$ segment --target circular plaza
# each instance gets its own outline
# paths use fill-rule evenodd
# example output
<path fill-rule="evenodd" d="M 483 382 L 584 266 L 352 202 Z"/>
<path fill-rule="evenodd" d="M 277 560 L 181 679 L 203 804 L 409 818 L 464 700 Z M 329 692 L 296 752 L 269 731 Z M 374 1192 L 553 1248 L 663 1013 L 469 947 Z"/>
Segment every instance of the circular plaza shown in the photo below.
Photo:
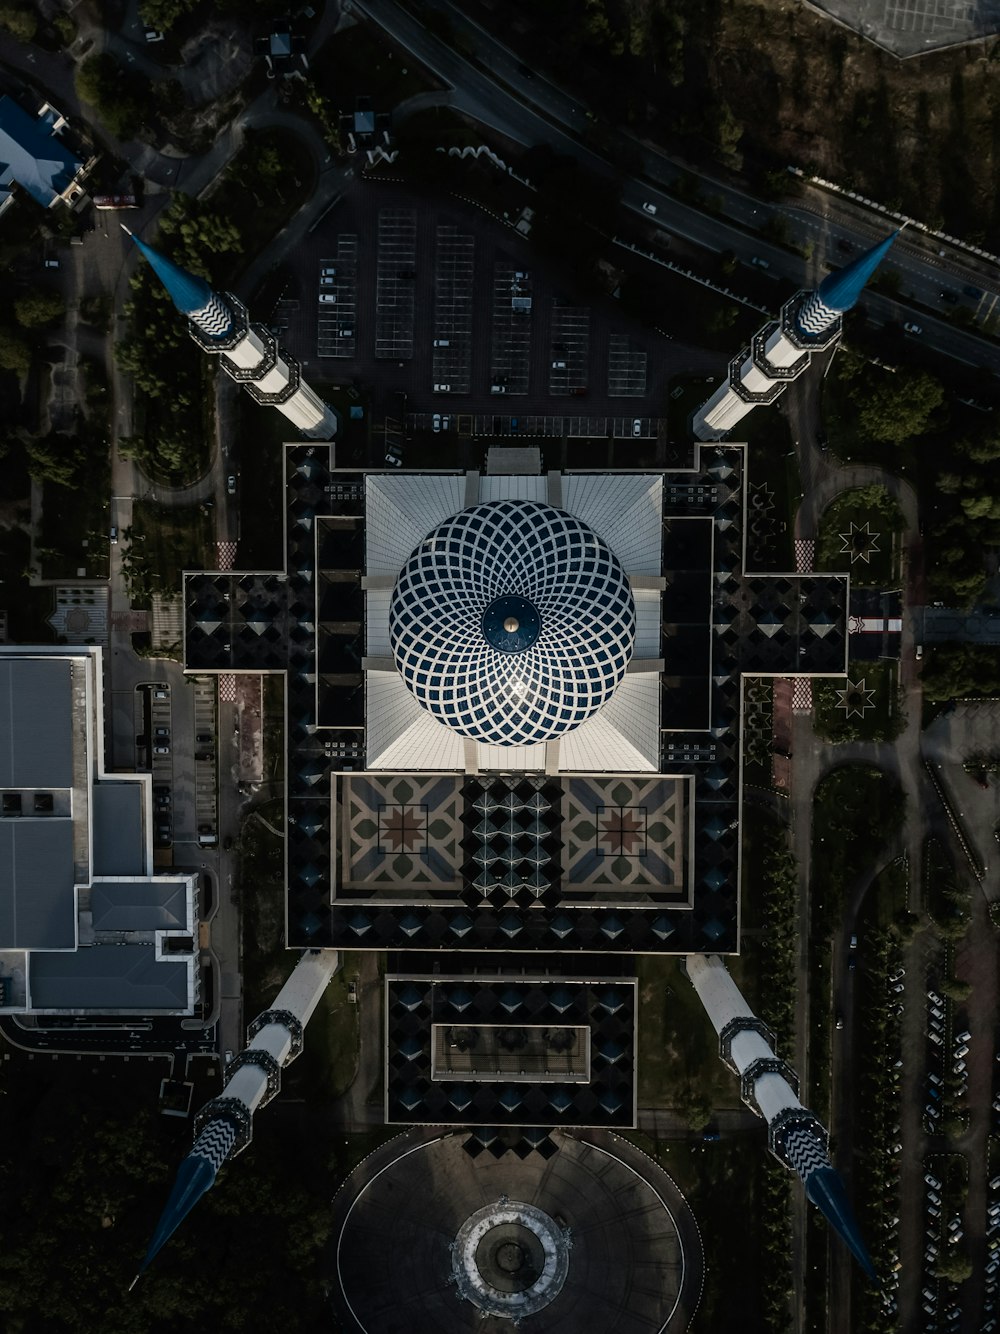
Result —
<path fill-rule="evenodd" d="M 410 1130 L 376 1151 L 348 1178 L 334 1202 L 333 1254 L 334 1302 L 344 1332 L 366 1334 L 508 1334 L 516 1328 L 555 1334 L 669 1334 L 686 1329 L 697 1307 L 704 1272 L 701 1244 L 693 1214 L 672 1180 L 630 1142 L 602 1131 L 550 1132 L 551 1153 L 466 1152 L 467 1131 L 441 1134 Z"/>

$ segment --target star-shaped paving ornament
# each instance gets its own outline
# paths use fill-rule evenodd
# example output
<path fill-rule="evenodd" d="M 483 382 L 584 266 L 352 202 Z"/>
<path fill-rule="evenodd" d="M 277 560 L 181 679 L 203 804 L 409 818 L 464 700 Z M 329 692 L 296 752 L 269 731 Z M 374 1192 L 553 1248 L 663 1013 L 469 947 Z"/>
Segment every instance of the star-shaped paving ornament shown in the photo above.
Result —
<path fill-rule="evenodd" d="M 862 526 L 851 520 L 849 532 L 839 534 L 842 542 L 841 554 L 849 554 L 852 564 L 859 559 L 869 564 L 871 555 L 880 551 L 879 541 L 881 534 L 877 532 L 872 532 L 868 520 Z"/>
<path fill-rule="evenodd" d="M 853 716 L 863 718 L 867 710 L 875 707 L 874 701 L 875 689 L 866 687 L 866 678 L 862 679 L 856 682 L 849 682 L 845 688 L 836 692 L 838 698 L 837 707 L 845 710 L 848 720 Z"/>
<path fill-rule="evenodd" d="M 413 850 L 423 843 L 424 833 L 422 823 L 414 812 L 405 807 L 400 807 L 382 816 L 382 835 L 393 851 L 397 852 L 401 849 L 408 851 Z"/>
<path fill-rule="evenodd" d="M 609 853 L 613 855 L 632 855 L 633 848 L 642 842 L 645 832 L 643 823 L 628 808 L 621 808 L 617 811 L 613 811 L 600 821 L 600 841 L 607 844 Z"/>

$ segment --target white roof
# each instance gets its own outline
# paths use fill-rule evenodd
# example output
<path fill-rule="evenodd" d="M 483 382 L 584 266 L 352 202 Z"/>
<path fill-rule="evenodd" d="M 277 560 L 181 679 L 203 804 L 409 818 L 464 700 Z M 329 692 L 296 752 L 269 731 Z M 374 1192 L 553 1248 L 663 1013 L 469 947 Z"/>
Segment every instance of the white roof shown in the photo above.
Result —
<path fill-rule="evenodd" d="M 366 568 L 369 575 L 383 574 L 395 576 L 422 539 L 443 520 L 464 507 L 465 479 L 463 475 L 410 475 L 369 475 L 366 479 Z"/>
<path fill-rule="evenodd" d="M 627 675 L 610 701 L 599 713 L 575 730 L 559 739 L 559 772 L 654 772 L 659 768 L 660 748 L 659 715 L 660 693 L 660 677 L 658 672 L 638 672 Z"/>
<path fill-rule="evenodd" d="M 463 738 L 443 725 L 419 705 L 396 671 L 367 671 L 366 679 L 367 768 L 404 772 L 419 770 L 465 770 Z"/>
<path fill-rule="evenodd" d="M 366 672 L 367 768 L 401 772 L 427 770 L 544 770 L 546 747 L 542 744 L 501 745 L 468 742 L 419 703 L 398 672 L 371 669 Z M 600 710 L 576 728 L 559 736 L 558 767 L 561 772 L 654 772 L 659 768 L 660 673 L 633 671 L 625 675 Z M 366 574 L 396 578 L 416 548 L 438 524 L 469 508 L 465 476 L 398 474 L 367 477 Z M 562 477 L 562 509 L 578 518 L 603 538 L 627 573 L 660 576 L 662 480 L 659 476 L 588 474 Z M 502 475 L 480 477 L 475 503 L 509 500 L 546 505 L 547 477 Z M 635 659 L 659 658 L 661 595 L 657 589 L 633 589 L 636 614 Z M 389 628 L 393 591 L 387 587 L 366 589 L 367 655 L 384 658 L 392 653 Z"/>
<path fill-rule="evenodd" d="M 583 520 L 611 547 L 628 574 L 661 574 L 662 496 L 662 476 L 650 475 L 565 474 L 562 479 L 563 508 Z"/>

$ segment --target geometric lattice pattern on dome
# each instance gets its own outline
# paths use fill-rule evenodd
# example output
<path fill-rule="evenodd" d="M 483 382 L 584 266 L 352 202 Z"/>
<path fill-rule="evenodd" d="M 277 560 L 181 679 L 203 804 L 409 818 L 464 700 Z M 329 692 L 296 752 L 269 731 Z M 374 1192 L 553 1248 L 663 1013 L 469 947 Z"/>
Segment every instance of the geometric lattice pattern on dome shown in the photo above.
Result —
<path fill-rule="evenodd" d="M 625 675 L 634 647 L 636 617 L 634 599 L 624 569 L 607 545 L 582 521 L 545 503 L 503 500 L 476 505 L 449 517 L 422 541 L 399 572 L 390 607 L 390 643 L 396 666 L 416 700 L 442 723 L 463 736 L 498 745 L 533 744 L 551 740 L 581 725 L 607 702 Z M 519 617 L 535 616 L 527 635 L 507 604 L 498 624 L 486 616 L 498 599 L 522 599 L 531 606 Z"/>

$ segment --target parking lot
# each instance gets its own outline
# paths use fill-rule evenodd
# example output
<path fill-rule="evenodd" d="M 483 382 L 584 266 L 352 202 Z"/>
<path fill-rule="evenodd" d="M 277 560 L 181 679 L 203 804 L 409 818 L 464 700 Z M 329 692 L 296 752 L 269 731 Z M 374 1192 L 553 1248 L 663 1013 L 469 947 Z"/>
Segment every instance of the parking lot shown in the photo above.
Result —
<path fill-rule="evenodd" d="M 372 388 L 370 420 L 380 439 L 370 441 L 371 457 L 385 453 L 380 434 L 387 416 L 407 423 L 407 429 L 431 431 L 434 414 L 450 417 L 453 431 L 490 435 L 581 433 L 588 436 L 666 442 L 661 427 L 671 378 L 679 374 L 722 374 L 725 358 L 653 332 L 632 321 L 612 293 L 616 279 L 609 274 L 603 292 L 591 283 L 585 295 L 548 274 L 528 241 L 500 221 L 459 200 L 431 201 L 413 196 L 401 184 L 369 181 L 354 184 L 296 253 L 282 285 L 282 298 L 270 313 L 290 351 L 308 365 L 325 365 L 331 378 Z M 397 393 L 406 395 L 406 411 L 400 414 Z M 580 399 L 568 412 L 566 399 Z"/>

